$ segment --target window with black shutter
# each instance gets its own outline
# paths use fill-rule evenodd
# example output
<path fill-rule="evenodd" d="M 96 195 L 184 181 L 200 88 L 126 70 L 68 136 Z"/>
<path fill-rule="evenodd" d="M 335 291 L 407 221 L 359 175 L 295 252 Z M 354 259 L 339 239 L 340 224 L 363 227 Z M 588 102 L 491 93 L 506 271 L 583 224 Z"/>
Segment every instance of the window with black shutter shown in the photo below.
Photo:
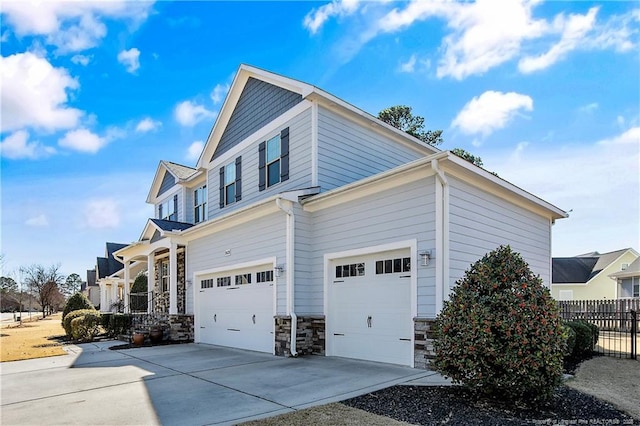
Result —
<path fill-rule="evenodd" d="M 220 168 L 220 207 L 222 208 L 225 206 L 241 200 L 241 157 L 237 157 L 234 161 Z"/>
<path fill-rule="evenodd" d="M 267 188 L 289 179 L 289 128 L 285 128 L 277 135 L 264 142 L 260 143 L 259 148 L 259 190 L 261 191 Z"/>

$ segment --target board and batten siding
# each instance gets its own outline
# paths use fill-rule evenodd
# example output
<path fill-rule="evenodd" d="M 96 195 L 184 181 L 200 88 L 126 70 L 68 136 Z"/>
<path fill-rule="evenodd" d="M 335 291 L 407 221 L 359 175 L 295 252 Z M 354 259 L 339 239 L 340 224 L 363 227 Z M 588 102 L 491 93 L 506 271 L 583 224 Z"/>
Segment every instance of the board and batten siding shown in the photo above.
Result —
<path fill-rule="evenodd" d="M 433 176 L 412 182 L 405 185 L 320 210 L 312 213 L 314 226 L 310 234 L 313 244 L 311 264 L 313 278 L 307 283 L 301 282 L 296 286 L 297 314 L 323 314 L 324 264 L 324 254 L 364 248 L 402 241 L 416 239 L 418 251 L 432 249 L 435 245 L 435 185 Z M 417 312 L 419 316 L 435 316 L 435 265 L 420 267 L 417 259 L 412 259 L 412 264 L 416 265 L 418 286 L 417 293 Z"/>
<path fill-rule="evenodd" d="M 520 253 L 535 274 L 539 274 L 546 286 L 550 287 L 551 281 L 550 273 L 551 255 L 551 223 L 549 219 L 488 193 L 458 179 L 448 176 L 450 191 L 450 230 L 449 234 L 450 244 L 450 287 L 455 286 L 455 281 L 463 277 L 465 272 L 474 263 L 486 254 L 502 245 L 510 245 L 513 250 Z"/>
<path fill-rule="evenodd" d="M 286 191 L 311 187 L 311 158 L 310 154 L 311 138 L 311 111 L 307 109 L 288 121 L 271 134 L 257 140 L 224 164 L 218 164 L 208 172 L 208 198 L 209 220 L 255 202 L 259 200 Z M 289 179 L 267 188 L 263 191 L 259 191 L 258 182 L 259 177 L 258 160 L 259 155 L 258 148 L 260 143 L 280 133 L 281 129 L 289 127 Z M 219 175 L 218 170 L 223 166 L 235 160 L 238 156 L 242 156 L 242 199 L 223 208 L 219 207 L 220 196 L 219 191 Z"/>
<path fill-rule="evenodd" d="M 424 155 L 403 145 L 388 139 L 374 131 L 322 107 L 318 107 L 318 181 L 322 191 L 330 190 L 410 162 L 423 157 Z"/>
<path fill-rule="evenodd" d="M 271 257 L 277 257 L 277 264 L 286 264 L 286 217 L 284 213 L 278 212 L 189 242 L 187 246 L 187 280 L 193 280 L 193 273 L 217 268 L 226 267 L 233 269 L 235 265 L 259 260 Z M 277 291 L 278 313 L 284 314 L 286 307 L 286 273 L 279 278 L 274 278 Z M 194 313 L 193 291 L 187 291 L 187 313 Z M 197 295 L 199 283 L 194 281 L 191 285 L 195 286 Z M 225 255 L 225 250 L 230 250 L 230 255 Z"/>

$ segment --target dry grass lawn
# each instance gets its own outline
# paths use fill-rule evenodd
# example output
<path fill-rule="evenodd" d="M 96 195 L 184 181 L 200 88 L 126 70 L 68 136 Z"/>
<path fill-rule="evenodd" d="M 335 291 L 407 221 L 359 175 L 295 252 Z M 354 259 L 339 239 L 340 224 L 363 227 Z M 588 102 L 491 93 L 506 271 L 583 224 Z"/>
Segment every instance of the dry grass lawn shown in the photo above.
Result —
<path fill-rule="evenodd" d="M 30 322 L 23 322 L 22 326 L 3 326 L 0 330 L 0 361 L 3 362 L 39 358 L 66 354 L 61 345 L 57 341 L 49 338 L 63 336 L 65 333 L 61 325 L 61 314 L 55 314 L 44 319 Z"/>

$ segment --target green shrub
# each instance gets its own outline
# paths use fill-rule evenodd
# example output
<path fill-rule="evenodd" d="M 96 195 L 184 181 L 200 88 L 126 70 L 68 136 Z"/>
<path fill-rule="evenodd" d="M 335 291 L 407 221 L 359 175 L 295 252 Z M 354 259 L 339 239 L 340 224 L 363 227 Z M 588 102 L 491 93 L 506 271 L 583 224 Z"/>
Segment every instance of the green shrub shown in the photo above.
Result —
<path fill-rule="evenodd" d="M 563 327 L 567 336 L 566 347 L 564 353 L 565 358 L 572 356 L 575 347 L 576 341 L 576 333 L 574 329 L 568 325 L 564 323 Z"/>
<path fill-rule="evenodd" d="M 566 344 L 566 337 L 562 324 L 558 307 L 540 278 L 532 273 L 527 264 L 518 253 L 513 252 L 509 246 L 503 246 L 488 254 L 471 266 L 457 285 L 436 320 L 435 328 L 437 337 L 434 344 L 436 354 L 431 366 L 452 380 L 484 395 L 508 401 L 533 405 L 548 399 L 562 380 L 563 354 Z"/>
<path fill-rule="evenodd" d="M 62 321 L 64 327 L 64 320 L 67 315 L 71 312 L 83 309 L 90 309 L 94 310 L 95 308 L 89 300 L 83 293 L 77 292 L 70 297 L 67 301 L 63 310 Z M 66 334 L 70 336 L 70 331 Z"/>
<path fill-rule="evenodd" d="M 92 341 L 100 332 L 100 321 L 101 323 L 100 313 L 96 311 L 90 312 L 84 309 L 85 314 L 74 318 L 70 321 L 70 325 L 73 339 L 81 341 Z M 83 312 L 81 311 L 73 311 L 76 312 Z"/>
<path fill-rule="evenodd" d="M 109 331 L 111 319 L 114 314 L 110 312 L 106 312 L 101 314 L 101 325 L 104 330 L 109 334 Z"/>
<path fill-rule="evenodd" d="M 592 325 L 584 321 L 578 320 L 566 322 L 566 325 L 573 329 L 576 335 L 575 345 L 572 354 L 573 357 L 581 359 L 589 357 L 592 353 L 595 347 L 597 340 L 594 335 L 594 327 L 595 327 L 595 331 L 599 333 L 597 327 Z"/>
<path fill-rule="evenodd" d="M 85 315 L 98 315 L 99 319 L 99 312 L 94 309 L 82 309 L 78 310 L 72 311 L 65 316 L 62 322 L 63 323 L 63 327 L 67 336 L 73 338 L 73 332 L 72 328 L 71 323 L 74 319 L 81 317 Z"/>
<path fill-rule="evenodd" d="M 111 317 L 107 332 L 110 336 L 114 337 L 119 335 L 128 333 L 131 326 L 131 316 L 128 314 L 114 313 Z"/>

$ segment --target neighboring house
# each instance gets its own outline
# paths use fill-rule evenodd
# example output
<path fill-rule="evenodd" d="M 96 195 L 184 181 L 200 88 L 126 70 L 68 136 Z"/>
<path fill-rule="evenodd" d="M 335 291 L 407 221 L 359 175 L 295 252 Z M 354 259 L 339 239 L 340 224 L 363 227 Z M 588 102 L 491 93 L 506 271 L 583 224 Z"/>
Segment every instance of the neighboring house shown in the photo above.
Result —
<path fill-rule="evenodd" d="M 551 281 L 551 228 L 555 220 L 566 217 L 566 212 L 448 152 L 442 152 L 314 86 L 243 64 L 239 69 L 195 168 L 160 161 L 146 201 L 154 205 L 156 217 L 148 221 L 138 241 L 116 251 L 113 255 L 123 263 L 121 281 L 131 284 L 140 264 L 147 266 L 151 296 L 148 310 L 174 321 L 194 321 L 194 341 L 283 355 L 313 353 L 425 367 L 430 348 L 425 337 L 455 282 L 475 260 L 504 243 L 520 253 L 549 286 Z M 130 287 L 123 287 L 125 301 Z"/>
<path fill-rule="evenodd" d="M 97 295 L 91 294 L 98 299 L 98 303 L 93 302 L 93 299 L 89 298 L 95 306 L 99 305 L 102 312 L 108 312 L 117 310 L 115 305 L 120 301 L 124 299 L 124 291 L 123 265 L 114 257 L 113 253 L 118 250 L 127 247 L 127 244 L 123 244 L 107 242 L 105 250 L 105 257 L 98 257 L 96 260 L 96 267 L 94 273 L 98 287 Z M 144 265 L 136 264 L 132 264 L 129 270 L 136 274 L 143 270 Z"/>
<path fill-rule="evenodd" d="M 590 300 L 617 299 L 624 296 L 620 292 L 615 279 L 610 275 L 625 270 L 640 256 L 632 247 L 607 253 L 601 254 L 597 252 L 587 253 L 573 257 L 552 259 L 552 296 L 558 300 Z"/>
<path fill-rule="evenodd" d="M 639 257 L 627 267 L 620 271 L 609 275 L 610 278 L 616 280 L 617 284 L 617 298 L 636 298 L 640 297 L 640 257 Z"/>
<path fill-rule="evenodd" d="M 87 270 L 87 275 L 86 282 L 83 282 L 82 291 L 87 297 L 90 301 L 95 307 L 99 307 L 101 302 L 100 297 L 100 288 L 97 282 L 96 277 L 96 268 L 91 270 Z"/>

